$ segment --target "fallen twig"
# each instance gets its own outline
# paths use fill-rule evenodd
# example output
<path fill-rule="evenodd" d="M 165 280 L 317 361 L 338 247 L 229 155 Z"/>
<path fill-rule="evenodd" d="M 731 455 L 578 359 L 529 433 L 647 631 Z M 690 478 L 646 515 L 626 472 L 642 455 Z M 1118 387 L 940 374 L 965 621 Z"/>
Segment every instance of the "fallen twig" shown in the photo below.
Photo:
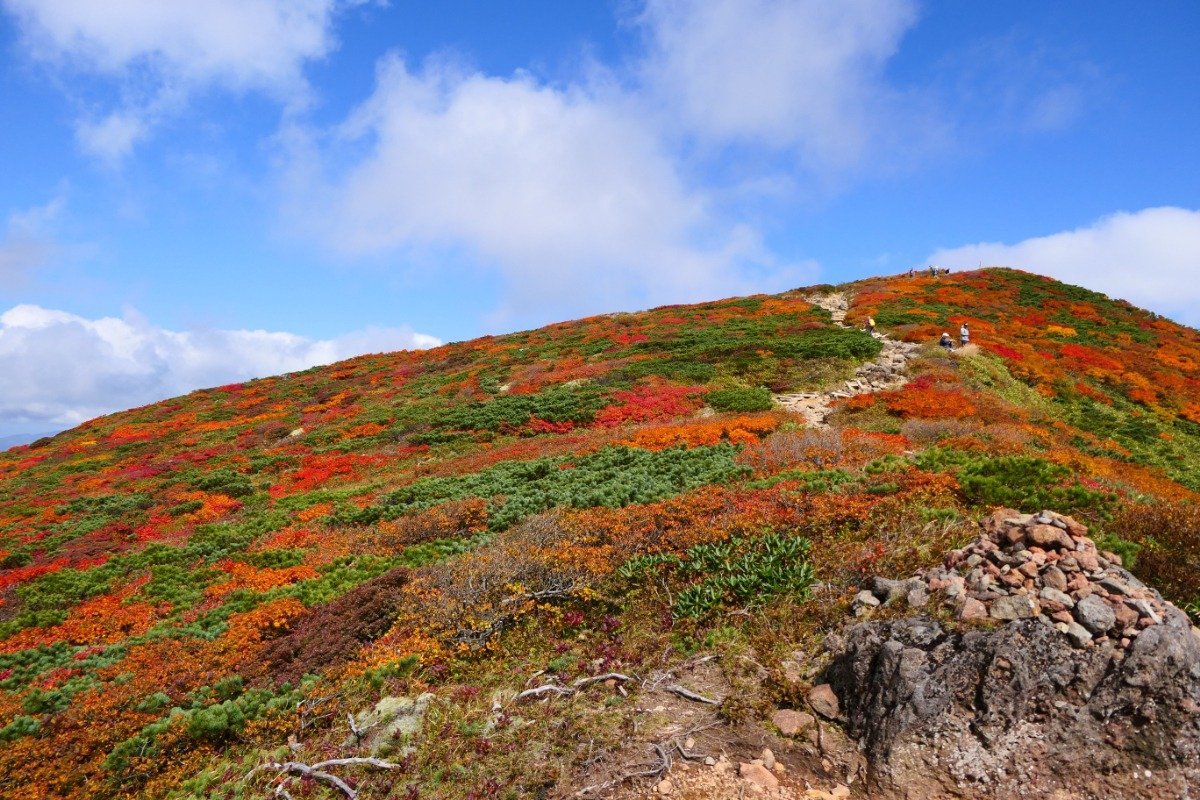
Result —
<path fill-rule="evenodd" d="M 670 692 L 684 698 L 692 701 L 710 705 L 719 705 L 719 701 L 711 699 L 683 687 L 677 684 L 666 687 L 666 691 Z"/>
<path fill-rule="evenodd" d="M 575 693 L 575 689 L 557 684 L 546 684 L 541 686 L 526 690 L 519 693 L 514 699 L 518 701 L 547 694 L 570 695 Z"/>
<path fill-rule="evenodd" d="M 358 793 L 339 777 L 325 770 L 332 767 L 356 765 L 365 765 L 383 769 L 399 769 L 402 765 L 371 757 L 354 757 L 327 760 L 310 765 L 295 761 L 281 762 L 267 762 L 256 767 L 246 774 L 242 781 L 248 781 L 260 772 L 273 770 L 279 773 L 310 779 L 327 784 L 343 793 L 348 800 L 356 800 Z M 281 786 L 276 786 L 275 795 L 283 797 L 291 797 Z"/>
<path fill-rule="evenodd" d="M 610 672 L 601 675 L 593 676 L 578 679 L 571 684 L 576 688 L 582 688 L 597 682 L 602 682 L 608 680 L 614 680 L 620 682 L 630 682 L 632 678 L 621 673 L 614 672 Z"/>

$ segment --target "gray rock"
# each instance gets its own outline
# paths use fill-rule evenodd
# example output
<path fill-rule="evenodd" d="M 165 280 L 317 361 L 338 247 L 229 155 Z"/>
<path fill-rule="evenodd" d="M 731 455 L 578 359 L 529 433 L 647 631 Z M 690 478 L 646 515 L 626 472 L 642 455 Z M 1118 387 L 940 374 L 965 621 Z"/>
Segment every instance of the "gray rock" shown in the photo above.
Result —
<path fill-rule="evenodd" d="M 923 586 L 919 586 L 910 589 L 906 597 L 907 602 L 910 607 L 916 609 L 922 608 L 929 602 L 929 595 L 927 589 Z"/>
<path fill-rule="evenodd" d="M 871 590 L 876 598 L 885 603 L 890 603 L 905 596 L 908 590 L 905 581 L 887 579 L 882 577 L 877 576 L 873 578 Z"/>
<path fill-rule="evenodd" d="M 865 794 L 877 798 L 990 798 L 1069 796 L 1083 798 L 1179 798 L 1180 787 L 1200 785 L 1200 729 L 1193 711 L 1200 703 L 1200 641 L 1182 623 L 1153 626 L 1141 632 L 1122 659 L 1116 641 L 1093 642 L 1086 629 L 1064 635 L 1036 620 L 1022 620 L 994 628 L 952 633 L 925 616 L 855 625 L 843 632 L 824 677 L 842 700 L 844 725 L 867 760 Z"/>
<path fill-rule="evenodd" d="M 1110 577 L 1104 577 L 1097 583 L 1112 594 L 1123 595 L 1131 594 L 1129 588 L 1122 582 Z"/>
<path fill-rule="evenodd" d="M 852 603 L 852 608 L 856 614 L 861 614 L 878 607 L 881 603 L 879 599 L 869 590 L 863 590 L 857 593 Z"/>
<path fill-rule="evenodd" d="M 996 599 L 992 604 L 990 610 L 990 616 L 996 619 L 1008 621 L 1035 617 L 1040 613 L 1040 609 L 1036 601 L 1024 595 L 1011 595 Z"/>
<path fill-rule="evenodd" d="M 386 745 L 391 746 L 398 740 L 403 743 L 400 754 L 405 756 L 414 749 L 406 743 L 421 730 L 423 719 L 434 696 L 430 693 L 422 693 L 415 698 L 390 696 L 380 699 L 373 708 L 355 715 L 355 725 L 362 733 L 361 743 L 355 742 L 374 754 Z M 347 740 L 348 745 L 353 740 Z"/>
<path fill-rule="evenodd" d="M 1075 602 L 1069 595 L 1062 591 L 1046 586 L 1039 592 L 1039 599 L 1048 600 L 1060 603 L 1068 608 L 1074 608 Z"/>
<path fill-rule="evenodd" d="M 1072 622 L 1065 625 L 1065 633 L 1076 647 L 1084 647 L 1093 639 L 1092 634 L 1086 629 L 1077 623 Z"/>
<path fill-rule="evenodd" d="M 1111 607 L 1098 596 L 1094 595 L 1089 595 L 1076 602 L 1073 613 L 1076 620 L 1095 635 L 1101 635 L 1106 633 L 1115 625 L 1116 617 Z"/>

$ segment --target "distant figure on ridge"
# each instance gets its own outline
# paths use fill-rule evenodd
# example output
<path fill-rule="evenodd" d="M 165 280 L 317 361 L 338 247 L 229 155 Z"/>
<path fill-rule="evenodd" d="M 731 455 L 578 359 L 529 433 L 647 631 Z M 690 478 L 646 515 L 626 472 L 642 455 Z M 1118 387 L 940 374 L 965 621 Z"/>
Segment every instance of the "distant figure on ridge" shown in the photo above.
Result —
<path fill-rule="evenodd" d="M 915 277 L 915 268 L 910 268 L 908 275 L 909 279 Z"/>
<path fill-rule="evenodd" d="M 948 352 L 953 351 L 953 344 L 948 332 L 943 332 L 940 339 L 939 344 L 942 347 Z"/>
<path fill-rule="evenodd" d="M 965 347 L 970 343 L 970 332 L 967 323 L 964 321 L 961 326 L 960 331 L 960 346 Z"/>
<path fill-rule="evenodd" d="M 929 268 L 930 276 L 932 277 L 936 277 L 937 275 L 937 270 L 932 264 Z"/>

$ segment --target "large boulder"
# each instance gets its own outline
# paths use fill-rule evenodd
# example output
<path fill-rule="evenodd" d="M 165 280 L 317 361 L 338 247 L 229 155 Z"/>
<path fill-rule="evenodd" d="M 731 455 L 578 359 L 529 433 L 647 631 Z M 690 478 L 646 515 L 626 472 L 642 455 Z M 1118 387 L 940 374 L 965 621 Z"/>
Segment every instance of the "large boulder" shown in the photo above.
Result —
<path fill-rule="evenodd" d="M 832 659 L 825 678 L 838 696 L 847 732 L 857 739 L 868 762 L 871 797 L 898 798 L 1183 798 L 1190 787 L 1200 787 L 1200 641 L 1185 614 L 1167 603 L 1163 623 L 1148 627 L 1124 647 L 1114 640 L 1079 648 L 1067 634 L 1039 619 L 1019 619 L 997 627 L 952 633 L 928 616 L 858 624 L 829 639 Z"/>

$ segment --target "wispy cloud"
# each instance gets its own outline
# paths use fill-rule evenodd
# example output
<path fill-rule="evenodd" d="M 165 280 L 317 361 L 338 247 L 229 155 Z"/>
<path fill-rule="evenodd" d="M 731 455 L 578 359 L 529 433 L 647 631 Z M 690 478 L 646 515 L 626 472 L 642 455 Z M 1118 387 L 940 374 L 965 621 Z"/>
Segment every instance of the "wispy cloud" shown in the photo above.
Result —
<path fill-rule="evenodd" d="M 0 239 L 0 289 L 9 289 L 26 284 L 36 271 L 54 261 L 65 249 L 56 241 L 52 230 L 65 205 L 65 198 L 60 194 L 48 203 L 11 214 L 8 219 L 5 233 Z"/>

